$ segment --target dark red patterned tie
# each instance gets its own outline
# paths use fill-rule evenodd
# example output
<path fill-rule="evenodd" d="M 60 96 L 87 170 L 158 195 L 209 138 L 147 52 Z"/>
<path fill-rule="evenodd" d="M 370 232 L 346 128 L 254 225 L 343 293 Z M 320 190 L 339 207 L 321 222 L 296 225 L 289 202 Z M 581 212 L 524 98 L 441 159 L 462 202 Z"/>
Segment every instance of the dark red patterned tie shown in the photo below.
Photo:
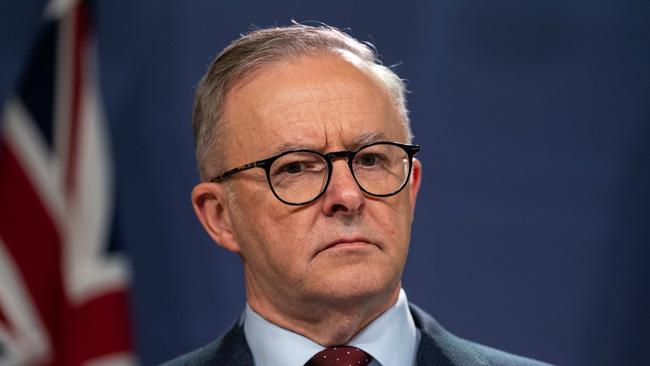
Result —
<path fill-rule="evenodd" d="M 341 346 L 334 347 L 329 347 L 313 356 L 304 366 L 367 366 L 372 361 L 372 357 L 365 352 L 355 347 Z"/>

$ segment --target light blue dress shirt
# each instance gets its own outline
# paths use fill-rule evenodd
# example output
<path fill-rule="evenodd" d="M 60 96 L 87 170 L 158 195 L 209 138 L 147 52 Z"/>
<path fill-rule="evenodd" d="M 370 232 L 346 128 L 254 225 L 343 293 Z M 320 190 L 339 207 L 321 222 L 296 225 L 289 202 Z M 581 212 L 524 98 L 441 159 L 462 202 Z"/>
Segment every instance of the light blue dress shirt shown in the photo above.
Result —
<path fill-rule="evenodd" d="M 408 307 L 408 303 L 405 292 L 401 289 L 397 302 L 350 340 L 347 345 L 359 348 L 370 354 L 374 358 L 369 366 L 396 366 L 415 365 L 416 354 L 419 342 L 420 336 Z M 326 348 L 303 336 L 278 326 L 268 321 L 255 312 L 247 304 L 244 316 L 244 328 L 245 336 L 252 353 L 256 366 L 303 366 L 311 357 Z"/>

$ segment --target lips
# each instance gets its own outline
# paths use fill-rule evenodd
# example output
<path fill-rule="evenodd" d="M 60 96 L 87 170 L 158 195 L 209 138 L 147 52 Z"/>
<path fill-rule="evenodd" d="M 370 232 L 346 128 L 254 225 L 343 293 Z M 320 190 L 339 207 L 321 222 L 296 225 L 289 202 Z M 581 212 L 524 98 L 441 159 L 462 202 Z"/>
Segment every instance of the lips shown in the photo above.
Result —
<path fill-rule="evenodd" d="M 368 239 L 363 237 L 350 237 L 346 238 L 339 239 L 329 243 L 323 247 L 320 251 L 324 251 L 330 249 L 342 247 L 351 247 L 359 245 L 359 246 L 368 245 L 376 245 Z"/>

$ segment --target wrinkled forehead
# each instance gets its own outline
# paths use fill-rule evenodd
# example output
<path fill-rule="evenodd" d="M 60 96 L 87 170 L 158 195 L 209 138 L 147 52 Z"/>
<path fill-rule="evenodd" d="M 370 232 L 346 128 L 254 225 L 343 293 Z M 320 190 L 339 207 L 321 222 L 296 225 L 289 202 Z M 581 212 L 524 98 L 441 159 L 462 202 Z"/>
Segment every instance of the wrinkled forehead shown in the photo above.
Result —
<path fill-rule="evenodd" d="M 316 148 L 326 147 L 315 145 L 332 143 L 337 139 L 344 143 L 346 139 L 358 139 L 359 135 L 373 134 L 387 139 L 405 142 L 407 138 L 404 124 L 393 97 L 385 85 L 362 66 L 356 56 L 335 54 L 294 58 L 264 66 L 233 84 L 226 96 L 223 117 L 224 141 L 228 147 L 226 151 L 233 151 L 245 144 L 256 145 L 257 139 L 265 143 L 260 147 L 266 154 L 271 152 L 273 145 L 294 143 L 301 146 L 312 144 Z"/>

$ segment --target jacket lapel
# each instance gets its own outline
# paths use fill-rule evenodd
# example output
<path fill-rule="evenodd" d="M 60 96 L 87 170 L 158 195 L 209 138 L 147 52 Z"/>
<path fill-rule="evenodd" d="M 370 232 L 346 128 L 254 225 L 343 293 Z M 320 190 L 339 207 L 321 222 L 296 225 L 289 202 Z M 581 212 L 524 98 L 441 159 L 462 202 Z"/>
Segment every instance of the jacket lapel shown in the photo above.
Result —
<path fill-rule="evenodd" d="M 222 366 L 253 366 L 254 364 L 252 354 L 245 338 L 243 325 L 240 321 L 223 336 L 215 347 L 214 359 L 209 362 L 210 365 Z"/>
<path fill-rule="evenodd" d="M 420 331 L 421 336 L 416 358 L 416 362 L 417 366 L 458 366 L 470 364 L 474 366 L 475 362 L 465 363 L 459 360 L 456 356 L 458 348 L 456 337 L 448 332 L 434 319 L 428 314 L 413 304 L 408 304 L 416 326 Z"/>
<path fill-rule="evenodd" d="M 413 304 L 409 304 L 410 309 L 416 326 L 420 331 L 420 339 L 416 359 L 416 366 L 454 366 L 455 364 L 451 362 L 439 345 L 435 338 L 440 332 L 441 327 L 437 323 L 436 321 L 423 311 Z"/>

